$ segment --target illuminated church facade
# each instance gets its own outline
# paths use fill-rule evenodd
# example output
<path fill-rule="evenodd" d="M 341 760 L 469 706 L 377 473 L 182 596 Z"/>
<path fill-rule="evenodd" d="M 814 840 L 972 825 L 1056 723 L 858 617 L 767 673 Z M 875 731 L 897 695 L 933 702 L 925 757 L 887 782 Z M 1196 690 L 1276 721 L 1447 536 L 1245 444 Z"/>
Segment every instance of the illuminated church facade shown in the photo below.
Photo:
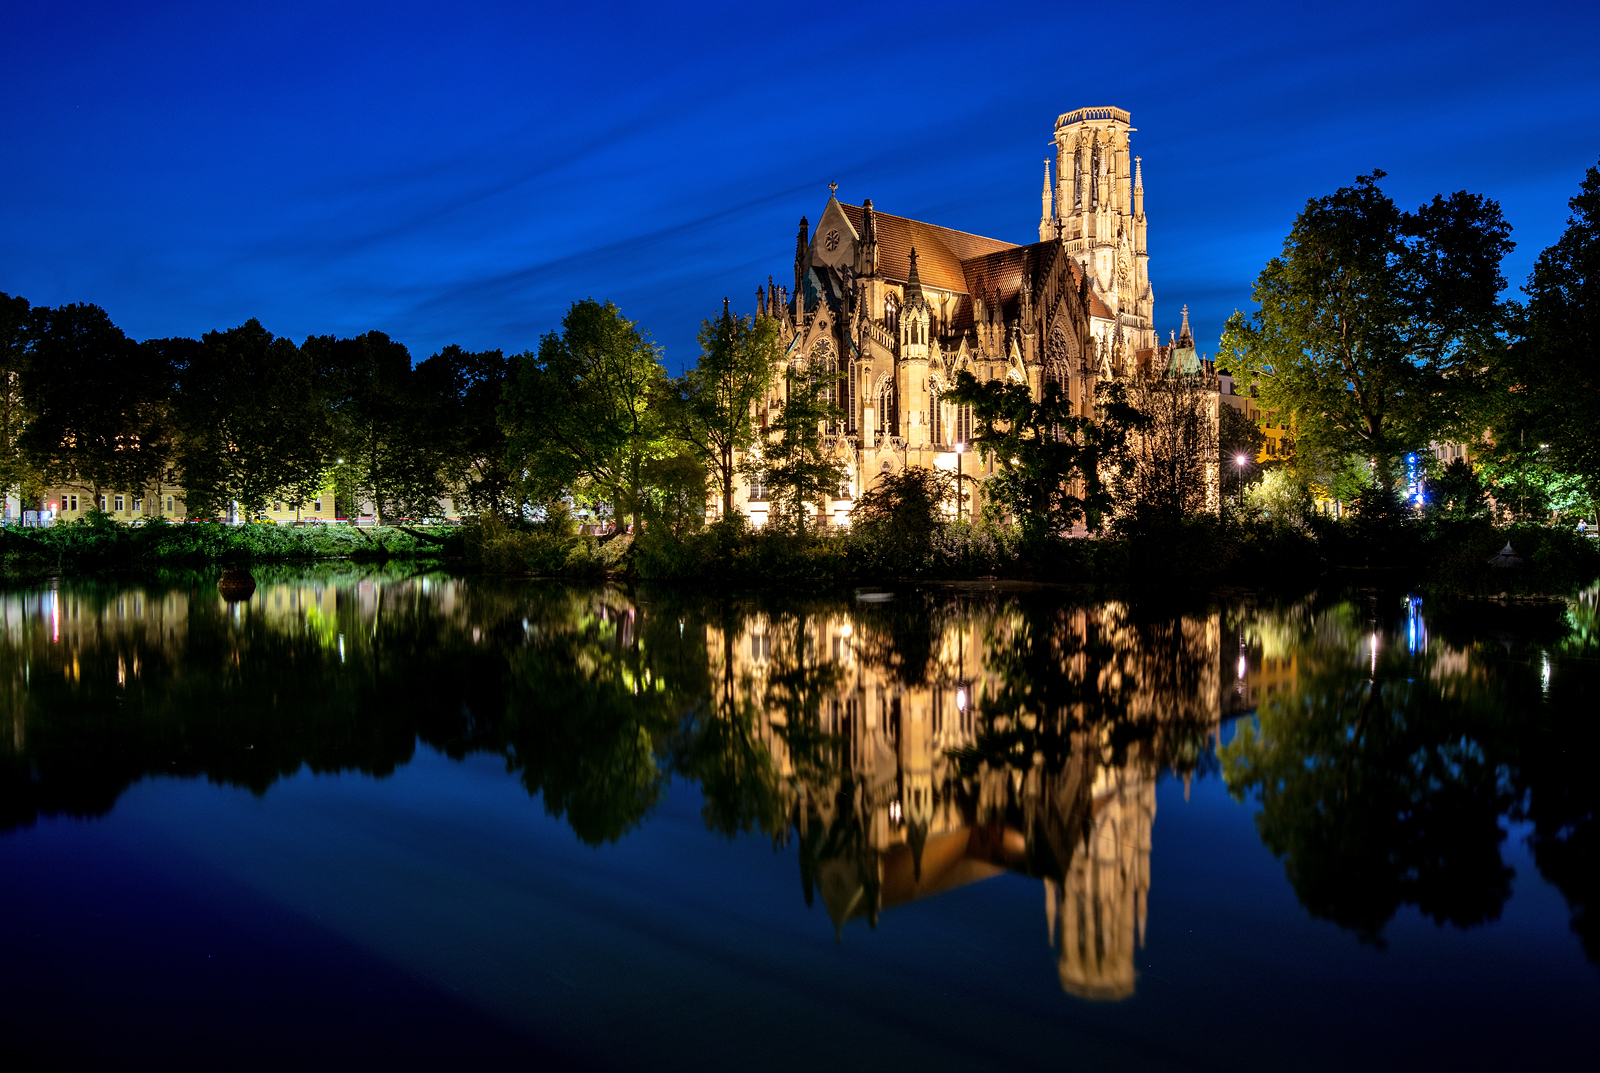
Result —
<path fill-rule="evenodd" d="M 1027 385 L 1036 398 L 1054 381 L 1082 416 L 1092 416 L 1098 381 L 1173 370 L 1193 374 L 1202 371 L 1187 321 L 1168 345 L 1160 344 L 1155 331 L 1141 162 L 1130 150 L 1131 116 L 1120 108 L 1098 107 L 1066 112 L 1055 121 L 1055 162 L 1046 161 L 1037 241 L 1026 245 L 988 238 L 879 211 L 869 199 L 856 206 L 830 196 L 814 230 L 801 218 L 795 251 L 793 289 L 769 282 L 757 292 L 760 314 L 778 319 L 785 364 L 812 363 L 833 373 L 834 400 L 845 416 L 828 431 L 828 448 L 849 477 L 834 496 L 817 507 L 827 525 L 847 522 L 855 498 L 881 474 L 919 466 L 986 476 L 993 466 L 957 454 L 971 439 L 971 412 L 943 400 L 960 372 Z M 759 524 L 766 520 L 768 504 L 760 480 L 744 484 L 741 507 Z M 783 407 L 781 377 L 757 417 L 768 428 Z"/>

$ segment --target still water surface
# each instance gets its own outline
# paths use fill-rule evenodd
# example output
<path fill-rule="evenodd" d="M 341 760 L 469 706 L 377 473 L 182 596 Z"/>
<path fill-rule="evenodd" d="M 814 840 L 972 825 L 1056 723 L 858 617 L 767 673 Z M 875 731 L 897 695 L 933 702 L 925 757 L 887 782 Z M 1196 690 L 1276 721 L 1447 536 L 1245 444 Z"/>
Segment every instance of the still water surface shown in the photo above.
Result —
<path fill-rule="evenodd" d="M 1433 608 L 1401 593 L 1323 593 L 1292 601 L 1237 597 L 1176 607 L 1083 601 L 1057 591 L 961 587 L 719 596 L 328 569 L 263 571 L 248 601 L 225 604 L 211 576 L 142 583 L 68 582 L 0 593 L 0 1031 L 12 1067 L 352 1068 L 977 1069 L 1479 1068 L 1546 1059 L 1590 1069 L 1600 1037 L 1600 932 L 1596 932 L 1597 640 L 1594 597 L 1547 608 Z"/>

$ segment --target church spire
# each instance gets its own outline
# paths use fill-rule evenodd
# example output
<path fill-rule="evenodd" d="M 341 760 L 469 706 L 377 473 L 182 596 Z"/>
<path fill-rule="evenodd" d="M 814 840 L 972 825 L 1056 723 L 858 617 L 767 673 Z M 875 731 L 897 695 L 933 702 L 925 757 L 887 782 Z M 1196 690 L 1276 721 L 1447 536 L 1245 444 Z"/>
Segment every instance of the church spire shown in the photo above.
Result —
<path fill-rule="evenodd" d="M 1182 306 L 1182 323 L 1177 339 L 1177 346 L 1193 349 L 1194 343 L 1189 323 L 1187 305 Z"/>
<path fill-rule="evenodd" d="M 879 266 L 879 257 L 876 233 L 875 213 L 871 199 L 863 200 L 862 211 L 862 228 L 859 242 L 857 246 L 857 262 L 855 268 L 857 278 L 870 278 L 878 276 Z"/>
<path fill-rule="evenodd" d="M 795 263 L 795 293 L 799 294 L 801 290 L 805 261 L 807 257 L 809 242 L 809 222 L 807 217 L 802 216 L 798 229 Z"/>
<path fill-rule="evenodd" d="M 911 248 L 909 257 L 910 261 L 910 267 L 908 279 L 904 289 L 904 306 L 908 307 L 915 303 L 925 304 L 925 300 L 921 285 L 917 267 L 918 256 L 914 247 Z"/>
<path fill-rule="evenodd" d="M 1050 174 L 1050 162 L 1047 158 L 1044 162 L 1044 177 L 1041 201 L 1041 217 L 1039 227 L 1039 241 L 1044 242 L 1055 236 L 1057 230 L 1056 226 Z"/>

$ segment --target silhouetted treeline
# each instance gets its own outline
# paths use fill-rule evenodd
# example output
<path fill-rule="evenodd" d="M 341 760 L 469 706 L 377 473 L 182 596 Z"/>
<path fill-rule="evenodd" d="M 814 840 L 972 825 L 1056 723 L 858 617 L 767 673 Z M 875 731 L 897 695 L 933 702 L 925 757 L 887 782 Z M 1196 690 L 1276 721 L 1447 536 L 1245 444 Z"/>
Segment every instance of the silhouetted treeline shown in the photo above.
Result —
<path fill-rule="evenodd" d="M 181 491 L 191 517 L 219 516 L 234 502 L 247 515 L 262 511 L 274 500 L 301 506 L 334 487 L 347 507 L 368 505 L 380 519 L 437 517 L 447 496 L 465 511 L 509 509 L 512 492 L 503 437 L 496 415 L 508 363 L 500 351 L 469 352 L 453 345 L 414 365 L 407 348 L 376 331 L 352 338 L 313 335 L 300 343 L 273 335 L 255 320 L 198 338 L 132 340 L 94 304 L 33 307 L 25 300 L 0 295 L 0 482 L 31 500 L 48 486 L 83 487 L 93 495 L 108 491 L 160 494 L 162 488 Z"/>

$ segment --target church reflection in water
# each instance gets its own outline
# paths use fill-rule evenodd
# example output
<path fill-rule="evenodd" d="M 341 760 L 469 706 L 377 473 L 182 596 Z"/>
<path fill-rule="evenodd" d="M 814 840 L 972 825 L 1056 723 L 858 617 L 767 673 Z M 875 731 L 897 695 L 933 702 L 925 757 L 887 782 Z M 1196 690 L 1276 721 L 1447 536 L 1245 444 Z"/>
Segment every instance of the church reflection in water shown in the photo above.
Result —
<path fill-rule="evenodd" d="M 1064 991 L 1091 1001 L 1133 996 L 1147 921 L 1158 778 L 1222 777 L 1233 796 L 1259 806 L 1257 827 L 1307 911 L 1381 947 L 1384 927 L 1402 905 L 1463 929 L 1498 919 L 1512 884 L 1501 850 L 1506 822 L 1523 823 L 1538 870 L 1561 890 L 1590 959 L 1600 954 L 1593 918 L 1596 722 L 1591 717 L 1599 626 L 1593 592 L 1563 608 L 1423 613 L 1415 596 L 1335 595 L 1260 605 L 1242 600 L 1188 611 L 1064 600 L 1057 592 L 946 587 L 814 596 L 702 595 L 320 568 L 259 572 L 249 598 L 228 603 L 205 575 L 152 583 L 64 582 L 0 593 L 0 835 L 48 816 L 104 816 L 127 787 L 145 778 L 201 777 L 261 794 L 300 770 L 389 775 L 423 745 L 451 757 L 495 753 L 545 809 L 594 846 L 631 836 L 678 777 L 700 787 L 707 829 L 729 836 L 756 831 L 793 847 L 806 903 L 821 902 L 839 938 L 909 903 L 1012 872 L 1037 880 L 1050 947 Z"/>
<path fill-rule="evenodd" d="M 1063 989 L 1082 998 L 1116 1000 L 1135 993 L 1135 950 L 1144 943 L 1156 777 L 1165 768 L 1190 773 L 1221 720 L 1219 612 L 1137 625 L 1124 604 L 1037 610 L 1008 599 L 865 594 L 851 604 L 794 615 L 755 613 L 740 622 L 733 637 L 707 631 L 724 710 L 745 703 L 766 717 L 753 721 L 785 790 L 785 810 L 797 840 L 806 900 L 820 896 L 837 929 L 860 917 L 875 926 L 882 911 L 1011 871 L 1037 878 Z"/>

